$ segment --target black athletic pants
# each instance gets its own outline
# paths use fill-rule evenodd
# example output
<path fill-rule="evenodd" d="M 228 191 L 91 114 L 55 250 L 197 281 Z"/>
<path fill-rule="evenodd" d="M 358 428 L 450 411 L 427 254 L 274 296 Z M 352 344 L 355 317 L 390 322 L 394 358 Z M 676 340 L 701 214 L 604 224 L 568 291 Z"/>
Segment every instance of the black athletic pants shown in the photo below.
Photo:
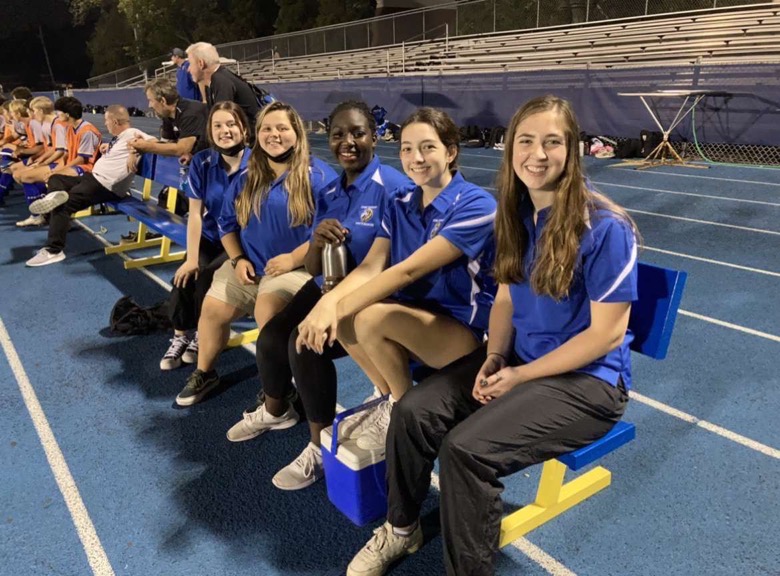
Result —
<path fill-rule="evenodd" d="M 287 306 L 266 324 L 259 336 L 256 347 L 256 357 L 259 376 L 265 395 L 275 399 L 285 398 L 291 391 L 291 379 L 294 378 L 308 420 L 322 424 L 330 424 L 335 416 L 337 377 L 333 360 L 348 355 L 337 342 L 333 347 L 327 347 L 322 355 L 305 349 L 298 355 L 294 346 L 298 335 L 298 326 L 321 299 L 321 290 L 313 279 L 304 285 Z"/>
<path fill-rule="evenodd" d="M 199 271 L 197 280 L 190 279 L 182 289 L 173 286 L 169 301 L 172 323 L 175 330 L 186 331 L 193 330 L 197 328 L 203 301 L 211 285 L 214 274 L 227 259 L 227 255 L 220 241 L 214 242 L 204 237 L 201 237 L 198 257 Z"/>
<path fill-rule="evenodd" d="M 117 195 L 100 184 L 90 172 L 79 177 L 55 175 L 50 178 L 47 184 L 48 191 L 68 191 L 69 198 L 67 202 L 51 211 L 49 215 L 49 227 L 46 247 L 50 253 L 59 253 L 64 249 L 67 233 L 70 227 L 70 220 L 73 213 L 97 204 L 110 201 L 118 201 L 126 197 Z"/>
<path fill-rule="evenodd" d="M 498 549 L 501 519 L 503 514 L 501 496 L 503 485 L 499 479 L 592 442 L 607 433 L 622 416 L 629 398 L 622 385 L 617 388 L 589 375 L 574 372 L 521 384 L 483 407 L 471 394 L 476 376 L 486 357 L 486 345 L 446 367 L 407 392 L 394 407 L 387 439 L 388 521 L 396 527 L 410 526 L 418 519 L 421 506 L 428 493 L 433 463 L 438 455 L 440 462 L 440 513 L 446 570 L 449 576 L 493 575 L 494 554 Z"/>

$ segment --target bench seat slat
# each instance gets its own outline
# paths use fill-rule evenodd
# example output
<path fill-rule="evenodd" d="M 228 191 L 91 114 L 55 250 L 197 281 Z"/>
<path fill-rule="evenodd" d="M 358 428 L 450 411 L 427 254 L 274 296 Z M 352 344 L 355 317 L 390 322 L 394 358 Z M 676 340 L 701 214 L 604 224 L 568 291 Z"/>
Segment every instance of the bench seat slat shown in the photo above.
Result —
<path fill-rule="evenodd" d="M 635 425 L 624 421 L 619 421 L 607 434 L 598 440 L 588 445 L 559 457 L 557 459 L 564 464 L 571 470 L 576 471 L 588 465 L 625 444 L 631 441 L 635 438 Z"/>
<path fill-rule="evenodd" d="M 130 198 L 117 202 L 108 203 L 115 209 L 145 224 L 148 228 L 157 232 L 170 239 L 177 244 L 186 248 L 186 234 L 187 223 L 186 219 L 163 208 L 149 202 L 145 202 L 136 198 Z"/>

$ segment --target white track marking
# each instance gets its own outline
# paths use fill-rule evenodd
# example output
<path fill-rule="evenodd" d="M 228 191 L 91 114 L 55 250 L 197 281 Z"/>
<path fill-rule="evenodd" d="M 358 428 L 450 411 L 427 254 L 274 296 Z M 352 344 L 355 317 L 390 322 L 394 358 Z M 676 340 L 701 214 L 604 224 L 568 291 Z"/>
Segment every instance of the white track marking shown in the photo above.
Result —
<path fill-rule="evenodd" d="M 601 186 L 608 186 L 631 189 L 649 191 L 654 193 L 687 196 L 743 203 L 749 203 L 768 206 L 780 207 L 780 203 L 745 199 L 712 195 L 675 191 L 620 184 L 606 182 L 592 181 L 595 184 Z"/>
<path fill-rule="evenodd" d="M 689 259 L 717 265 L 723 266 L 751 272 L 776 277 L 780 277 L 780 273 L 761 269 L 734 264 L 722 261 L 705 258 L 691 255 L 647 246 L 643 246 L 641 249 L 665 254 L 677 257 Z"/>
<path fill-rule="evenodd" d="M 89 515 L 67 463 L 48 422 L 45 414 L 2 320 L 0 318 L 0 342 L 13 372 L 25 404 L 45 453 L 48 462 L 67 507 L 80 539 L 94 576 L 114 576 L 114 572 Z"/>
<path fill-rule="evenodd" d="M 766 339 L 772 341 L 780 343 L 780 336 L 746 327 L 717 319 L 685 310 L 679 308 L 678 313 L 681 315 L 686 316 L 700 320 L 733 330 L 739 331 L 748 334 Z"/>
<path fill-rule="evenodd" d="M 723 227 L 764 234 L 780 236 L 780 231 L 774 231 L 742 226 L 702 220 L 683 217 L 634 209 L 623 207 L 628 212 L 660 217 L 706 225 L 709 225 Z"/>

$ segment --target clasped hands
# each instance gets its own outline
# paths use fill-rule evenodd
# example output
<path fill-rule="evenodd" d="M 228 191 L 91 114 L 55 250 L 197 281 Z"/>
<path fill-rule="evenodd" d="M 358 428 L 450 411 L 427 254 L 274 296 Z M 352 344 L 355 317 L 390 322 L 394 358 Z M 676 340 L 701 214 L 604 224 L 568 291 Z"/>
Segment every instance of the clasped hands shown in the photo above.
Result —
<path fill-rule="evenodd" d="M 523 366 L 512 367 L 507 365 L 506 359 L 502 355 L 495 353 L 490 353 L 487 357 L 475 379 L 472 391 L 473 397 L 479 402 L 484 405 L 508 392 L 517 385 L 527 381 L 523 376 Z"/>

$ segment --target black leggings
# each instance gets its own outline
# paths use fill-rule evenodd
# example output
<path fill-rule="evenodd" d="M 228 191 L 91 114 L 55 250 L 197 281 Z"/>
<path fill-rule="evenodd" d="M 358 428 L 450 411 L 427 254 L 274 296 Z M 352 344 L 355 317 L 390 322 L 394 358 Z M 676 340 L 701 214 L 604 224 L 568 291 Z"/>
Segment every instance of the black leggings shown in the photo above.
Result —
<path fill-rule="evenodd" d="M 198 257 L 199 271 L 197 280 L 190 279 L 184 287 L 180 288 L 174 286 L 171 292 L 169 302 L 172 323 L 175 330 L 184 331 L 193 330 L 197 328 L 203 301 L 211 285 L 214 274 L 228 258 L 221 243 L 211 241 L 205 237 L 201 237 Z"/>
<path fill-rule="evenodd" d="M 494 553 L 498 549 L 501 518 L 503 514 L 501 478 L 588 444 L 605 435 L 622 416 L 629 398 L 622 386 L 614 387 L 588 374 L 572 372 L 526 382 L 484 406 L 471 397 L 475 378 L 486 358 L 486 344 L 472 353 L 452 363 L 407 392 L 393 408 L 387 441 L 388 521 L 396 527 L 408 526 L 418 519 L 421 506 L 428 494 L 434 462 L 438 455 L 440 467 L 440 512 L 446 571 L 449 576 L 487 576 L 493 574 Z M 521 362 L 514 357 L 512 365 Z"/>
<path fill-rule="evenodd" d="M 321 299 L 321 290 L 313 278 L 303 286 L 284 309 L 267 323 L 259 335 L 256 347 L 256 357 L 259 376 L 265 395 L 276 400 L 286 398 L 292 390 L 291 378 L 294 378 L 307 418 L 312 422 L 329 425 L 335 416 L 337 376 L 333 360 L 348 355 L 337 342 L 333 347 L 327 347 L 322 355 L 305 349 L 298 355 L 294 346 L 298 335 L 298 326 Z"/>

